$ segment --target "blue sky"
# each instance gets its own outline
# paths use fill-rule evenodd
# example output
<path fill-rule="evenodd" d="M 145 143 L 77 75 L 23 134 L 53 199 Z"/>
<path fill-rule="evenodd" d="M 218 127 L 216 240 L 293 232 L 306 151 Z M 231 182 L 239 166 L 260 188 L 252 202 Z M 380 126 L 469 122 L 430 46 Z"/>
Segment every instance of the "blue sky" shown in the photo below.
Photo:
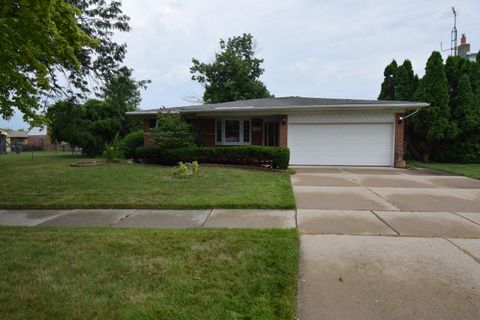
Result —
<path fill-rule="evenodd" d="M 401 63 L 406 57 L 411 60 L 416 72 L 422 76 L 426 61 L 431 52 L 440 49 L 440 41 L 448 46 L 453 20 L 450 7 L 455 6 L 459 13 L 457 25 L 460 37 L 465 32 L 474 52 L 480 50 L 480 34 L 478 30 L 478 13 L 480 9 L 480 0 L 445 1 L 441 0 L 390 0 L 386 1 L 370 0 L 302 0 L 245 0 L 239 1 L 209 0 L 123 0 L 124 12 L 130 16 L 133 30 L 129 33 L 116 35 L 117 40 L 128 44 L 126 64 L 135 70 L 135 78 L 153 80 L 148 89 L 142 93 L 143 100 L 140 107 L 144 109 L 189 104 L 188 97 L 202 97 L 203 88 L 191 80 L 189 69 L 193 57 L 205 62 L 212 60 L 220 38 L 226 38 L 244 33 L 252 33 L 257 43 L 257 56 L 264 59 L 265 72 L 261 79 L 275 96 L 287 96 L 291 95 L 320 97 L 377 99 L 384 67 L 394 58 Z M 10 121 L 0 120 L 0 127 L 21 128 L 28 127 L 18 114 Z"/>

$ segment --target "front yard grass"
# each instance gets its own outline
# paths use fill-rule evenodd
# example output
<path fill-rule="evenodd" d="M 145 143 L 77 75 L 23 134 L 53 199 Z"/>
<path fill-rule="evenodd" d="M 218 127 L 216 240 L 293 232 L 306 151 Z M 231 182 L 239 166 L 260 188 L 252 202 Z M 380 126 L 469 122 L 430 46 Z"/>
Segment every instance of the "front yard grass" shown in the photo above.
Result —
<path fill-rule="evenodd" d="M 0 227 L 0 319 L 249 319 L 294 319 L 298 257 L 298 235 L 296 230 L 199 230 L 108 229 L 104 228 L 72 229 Z"/>
<path fill-rule="evenodd" d="M 289 174 L 230 168 L 212 167 L 201 167 L 202 177 L 182 179 L 171 179 L 172 168 L 163 166 L 125 163 L 111 164 L 95 167 L 69 167 L 72 162 L 85 160 L 66 153 L 45 152 L 35 154 L 32 161 L 31 153 L 0 155 L 0 208 L 6 209 L 93 208 L 229 208 L 264 208 L 287 209 L 295 207 Z"/>
<path fill-rule="evenodd" d="M 469 177 L 477 179 L 480 179 L 480 164 L 468 164 L 446 163 L 435 163 L 425 162 L 409 161 L 409 165 L 420 167 L 428 168 L 441 171 L 452 173 Z"/>

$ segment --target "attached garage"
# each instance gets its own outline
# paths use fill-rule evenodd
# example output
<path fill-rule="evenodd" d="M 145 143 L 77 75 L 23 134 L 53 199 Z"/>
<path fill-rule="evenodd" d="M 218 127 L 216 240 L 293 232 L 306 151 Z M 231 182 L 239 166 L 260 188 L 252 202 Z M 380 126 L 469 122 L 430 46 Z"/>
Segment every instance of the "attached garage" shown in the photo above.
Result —
<path fill-rule="evenodd" d="M 394 159 L 394 114 L 388 113 L 353 113 L 305 114 L 301 115 L 290 115 L 288 123 L 288 144 L 291 154 L 290 165 L 318 165 L 385 166 L 392 166 Z"/>

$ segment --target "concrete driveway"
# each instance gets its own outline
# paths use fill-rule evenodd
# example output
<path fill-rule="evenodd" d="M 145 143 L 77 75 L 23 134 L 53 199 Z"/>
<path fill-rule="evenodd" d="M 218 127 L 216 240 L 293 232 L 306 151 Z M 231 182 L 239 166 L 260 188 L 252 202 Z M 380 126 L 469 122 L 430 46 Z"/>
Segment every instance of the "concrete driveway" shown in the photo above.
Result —
<path fill-rule="evenodd" d="M 297 308 L 297 319 L 480 319 L 480 181 L 463 177 L 448 175 L 428 170 L 407 170 L 384 168 L 297 168 L 291 179 L 297 204 L 297 224 L 301 234 L 301 254 Z"/>

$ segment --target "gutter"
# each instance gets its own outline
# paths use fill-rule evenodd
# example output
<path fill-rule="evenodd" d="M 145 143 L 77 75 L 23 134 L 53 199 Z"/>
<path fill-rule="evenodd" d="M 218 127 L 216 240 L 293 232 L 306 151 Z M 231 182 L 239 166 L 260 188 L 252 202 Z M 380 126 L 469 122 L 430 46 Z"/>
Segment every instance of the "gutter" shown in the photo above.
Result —
<path fill-rule="evenodd" d="M 239 107 L 229 107 L 203 108 L 199 107 L 180 109 L 172 108 L 173 110 L 164 109 L 166 112 L 179 113 L 199 113 L 230 112 L 272 111 L 271 112 L 288 110 L 293 112 L 298 111 L 323 111 L 346 110 L 382 110 L 383 107 L 386 110 L 398 108 L 405 109 L 411 109 L 416 108 L 417 110 L 415 113 L 421 108 L 429 106 L 429 103 L 421 103 L 413 104 L 399 103 L 397 104 L 361 104 L 339 105 L 330 105 L 294 106 L 268 107 L 255 107 L 251 106 Z M 128 112 L 125 114 L 133 116 L 150 115 L 155 115 L 159 112 L 165 112 L 161 109 L 151 111 L 147 110 L 143 111 L 138 111 Z"/>

